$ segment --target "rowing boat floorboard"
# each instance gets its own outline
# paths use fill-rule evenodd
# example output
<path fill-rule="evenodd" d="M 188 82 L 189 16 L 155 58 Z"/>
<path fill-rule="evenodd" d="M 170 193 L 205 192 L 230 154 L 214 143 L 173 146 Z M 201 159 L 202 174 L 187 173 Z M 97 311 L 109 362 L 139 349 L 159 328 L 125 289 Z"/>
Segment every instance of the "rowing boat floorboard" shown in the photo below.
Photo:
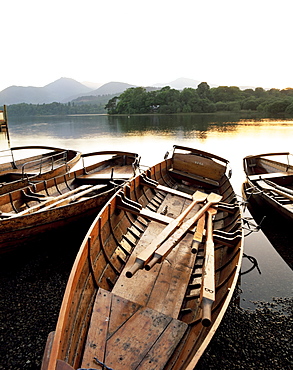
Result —
<path fill-rule="evenodd" d="M 99 289 L 95 302 L 82 363 L 82 367 L 87 368 L 91 368 L 102 369 L 102 365 L 98 365 L 94 358 L 96 358 L 108 367 L 116 368 L 122 370 L 136 369 L 143 370 L 155 370 L 163 369 L 173 351 L 179 343 L 188 327 L 187 324 L 166 315 L 150 308 L 145 307 L 123 298 L 103 289 Z"/>
<path fill-rule="evenodd" d="M 96 358 L 107 366 L 119 370 L 139 369 L 140 370 L 163 369 L 175 349 L 181 340 L 189 325 L 177 319 L 192 271 L 195 255 L 191 253 L 192 234 L 186 234 L 163 262 L 153 267 L 150 271 L 140 270 L 130 279 L 126 277 L 125 271 L 132 265 L 137 254 L 157 235 L 164 229 L 164 225 L 152 220 L 134 250 L 118 279 L 112 292 L 101 289 L 98 291 L 92 315 L 82 363 L 83 368 L 93 368 L 102 369 L 93 358 Z M 172 195 L 167 195 L 169 213 L 176 217 L 189 204 L 191 200 L 182 199 Z M 194 212 L 198 209 L 195 207 Z"/>

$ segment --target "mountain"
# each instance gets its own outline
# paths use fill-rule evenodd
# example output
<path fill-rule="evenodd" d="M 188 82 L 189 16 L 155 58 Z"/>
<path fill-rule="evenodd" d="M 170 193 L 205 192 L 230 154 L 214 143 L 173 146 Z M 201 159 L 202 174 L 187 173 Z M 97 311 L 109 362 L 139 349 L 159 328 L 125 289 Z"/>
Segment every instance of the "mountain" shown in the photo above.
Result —
<path fill-rule="evenodd" d="M 182 90 L 185 88 L 191 87 L 192 88 L 197 88 L 198 84 L 199 84 L 203 81 L 192 80 L 194 79 L 183 78 L 179 78 L 175 80 L 167 83 L 161 84 L 163 83 L 158 83 L 153 86 L 155 86 L 159 87 L 170 86 L 170 87 L 175 89 Z"/>
<path fill-rule="evenodd" d="M 127 83 L 117 82 L 110 82 L 101 86 L 89 82 L 81 83 L 73 79 L 63 77 L 43 87 L 35 87 L 11 86 L 1 91 L 0 92 L 0 105 L 9 105 L 21 103 L 35 104 L 39 104 L 56 102 L 65 103 L 73 101 L 83 101 L 85 104 L 88 100 L 93 104 L 93 97 L 102 97 L 108 95 L 119 95 L 127 89 L 133 87 L 138 87 Z M 147 91 L 158 89 L 165 86 L 169 86 L 175 89 L 182 90 L 187 87 L 196 88 L 201 81 L 198 81 L 186 78 L 180 78 L 168 83 L 158 83 L 146 88 Z M 217 85 L 209 85 L 213 87 Z M 98 86 L 98 88 L 92 88 Z"/>
<path fill-rule="evenodd" d="M 95 95 L 95 96 L 99 95 L 118 94 L 123 92 L 127 89 L 133 87 L 137 87 L 137 86 L 119 82 L 110 82 L 103 85 L 97 89 L 91 92 L 91 95 Z"/>
<path fill-rule="evenodd" d="M 0 105 L 6 104 L 6 105 L 22 103 L 41 104 L 45 103 L 58 102 L 66 102 L 70 101 L 72 96 L 81 95 L 85 94 L 93 90 L 72 79 L 68 78 L 61 78 L 43 87 L 32 87 L 12 86 L 5 89 L 0 92 Z"/>
<path fill-rule="evenodd" d="M 92 90 L 96 90 L 97 89 L 103 85 L 103 83 L 96 83 L 88 81 L 85 81 L 81 82 L 81 83 L 86 86 Z"/>

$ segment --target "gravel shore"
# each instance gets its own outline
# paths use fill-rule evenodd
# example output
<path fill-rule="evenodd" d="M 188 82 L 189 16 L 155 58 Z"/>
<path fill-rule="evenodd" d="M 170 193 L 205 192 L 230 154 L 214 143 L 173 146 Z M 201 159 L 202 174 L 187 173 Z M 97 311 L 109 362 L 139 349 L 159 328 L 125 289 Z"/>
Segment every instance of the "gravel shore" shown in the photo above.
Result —
<path fill-rule="evenodd" d="M 42 243 L 31 248 L 29 252 L 15 253 L 8 256 L 0 256 L 0 365 L 0 370 L 40 369 L 42 358 L 47 336 L 55 327 L 62 298 L 67 281 L 81 238 L 76 238 L 74 243 L 66 239 L 60 246 L 48 240 L 46 244 Z M 293 361 L 292 334 L 293 322 L 292 318 L 293 304 L 292 298 L 277 298 L 272 302 L 257 302 L 257 309 L 253 311 L 240 309 L 237 304 L 238 292 L 235 297 L 213 339 L 198 365 L 196 369 L 289 369 L 293 369 Z"/>

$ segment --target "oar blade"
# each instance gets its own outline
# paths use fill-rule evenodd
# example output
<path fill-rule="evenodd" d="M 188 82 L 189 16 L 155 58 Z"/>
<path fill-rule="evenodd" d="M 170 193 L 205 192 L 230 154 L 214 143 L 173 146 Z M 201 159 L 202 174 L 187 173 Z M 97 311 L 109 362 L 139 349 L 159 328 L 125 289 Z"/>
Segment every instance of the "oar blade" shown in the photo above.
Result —
<path fill-rule="evenodd" d="M 205 193 L 198 190 L 193 194 L 192 198 L 193 196 L 193 201 L 197 202 L 198 203 L 204 202 L 207 198 L 209 196 Z"/>
<path fill-rule="evenodd" d="M 219 203 L 222 199 L 222 196 L 218 194 L 214 193 L 210 193 L 207 198 L 207 202 L 211 204 L 215 204 Z"/>

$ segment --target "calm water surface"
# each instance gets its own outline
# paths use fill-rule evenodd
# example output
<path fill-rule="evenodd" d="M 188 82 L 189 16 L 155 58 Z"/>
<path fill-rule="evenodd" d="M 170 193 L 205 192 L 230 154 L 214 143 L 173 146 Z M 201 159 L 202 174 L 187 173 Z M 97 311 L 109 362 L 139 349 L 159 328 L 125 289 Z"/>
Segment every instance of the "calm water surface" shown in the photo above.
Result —
<path fill-rule="evenodd" d="M 270 152 L 287 151 L 292 152 L 293 120 L 245 119 L 236 118 L 232 116 L 190 115 L 110 117 L 104 115 L 94 116 L 43 117 L 24 119 L 9 117 L 9 125 L 11 146 L 30 145 L 44 145 L 76 149 L 85 152 L 104 150 L 123 150 L 136 152 L 141 155 L 141 163 L 148 166 L 152 165 L 163 159 L 164 154 L 175 144 L 193 147 L 216 154 L 229 160 L 233 175 L 231 180 L 237 194 L 241 195 L 241 186 L 245 178 L 242 166 L 242 160 L 245 155 Z M 285 297 L 292 296 L 292 271 L 287 262 L 280 255 L 263 232 L 252 232 L 245 240 L 244 252 L 257 259 L 259 270 L 255 269 L 241 277 L 241 305 L 246 308 L 254 308 L 252 301 L 272 301 L 274 297 Z M 243 272 L 251 268 L 251 262 L 244 257 L 242 268 Z M 292 240 L 282 231 L 289 249 Z M 7 143 L 2 138 L 1 142 L 1 149 L 7 148 Z M 250 217 L 250 213 L 246 210 L 243 216 Z M 277 235 L 279 228 L 272 232 Z"/>

